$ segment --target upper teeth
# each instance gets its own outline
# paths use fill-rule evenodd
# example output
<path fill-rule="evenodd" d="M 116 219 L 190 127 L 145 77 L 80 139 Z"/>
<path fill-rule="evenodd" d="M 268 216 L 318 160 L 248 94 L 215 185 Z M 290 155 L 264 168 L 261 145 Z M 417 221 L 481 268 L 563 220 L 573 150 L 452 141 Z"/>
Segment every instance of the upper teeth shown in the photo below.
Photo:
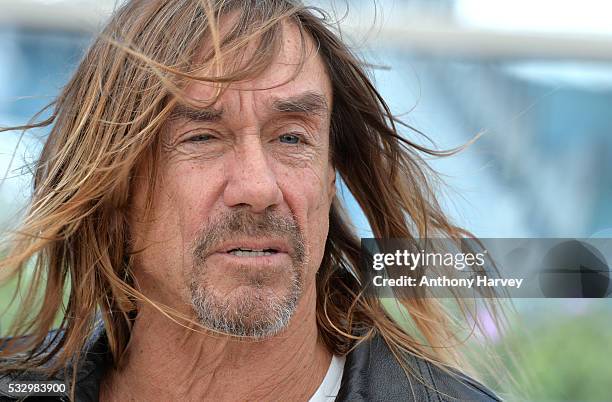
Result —
<path fill-rule="evenodd" d="M 240 250 L 231 250 L 229 253 L 236 256 L 245 257 L 252 257 L 265 256 L 273 254 L 271 251 L 255 250 L 244 250 L 238 249 Z"/>

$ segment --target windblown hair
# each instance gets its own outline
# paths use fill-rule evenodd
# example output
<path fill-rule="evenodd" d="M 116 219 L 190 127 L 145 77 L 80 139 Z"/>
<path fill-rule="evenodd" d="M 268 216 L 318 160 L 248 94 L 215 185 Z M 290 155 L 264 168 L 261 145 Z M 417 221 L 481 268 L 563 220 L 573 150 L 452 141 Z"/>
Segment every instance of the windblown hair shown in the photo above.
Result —
<path fill-rule="evenodd" d="M 10 334 L 14 336 L 28 336 L 0 352 L 5 356 L 31 352 L 0 370 L 35 369 L 52 360 L 52 371 L 77 362 L 87 334 L 92 330 L 97 316 L 102 315 L 114 363 L 119 364 L 128 343 L 132 323 L 139 303 L 155 303 L 137 290 L 134 281 L 128 221 L 133 174 L 139 167 L 149 178 L 148 203 L 150 209 L 161 146 L 160 131 L 178 102 L 189 102 L 181 92 L 190 81 L 208 82 L 219 88 L 217 95 L 230 83 L 255 77 L 267 69 L 282 43 L 282 22 L 296 23 L 303 37 L 312 38 L 330 76 L 333 93 L 330 139 L 333 166 L 360 205 L 376 238 L 426 238 L 433 235 L 459 239 L 470 234 L 451 223 L 436 200 L 436 177 L 421 155 L 444 156 L 448 153 L 425 148 L 398 131 L 400 124 L 371 82 L 365 64 L 357 58 L 334 30 L 332 21 L 322 11 L 287 0 L 131 0 L 117 10 L 85 56 L 69 83 L 54 102 L 49 119 L 10 129 L 27 129 L 50 126 L 51 130 L 35 169 L 33 199 L 21 226 L 9 240 L 7 253 L 0 263 L 4 274 L 33 275 Z M 334 199 L 329 215 L 329 231 L 323 260 L 317 275 L 317 321 L 321 338 L 334 354 L 346 354 L 361 340 L 380 334 L 399 360 L 406 352 L 425 358 L 445 368 L 467 368 L 457 352 L 464 340 L 454 324 L 455 314 L 434 298 L 397 297 L 399 309 L 412 323 L 410 328 L 389 312 L 380 299 L 365 296 L 361 284 L 365 277 L 360 261 L 360 241 L 338 198 Z M 244 69 L 230 68 L 232 59 L 254 43 L 258 45 Z M 57 340 L 43 353 L 46 335 L 61 318 Z M 466 322 L 473 322 L 467 303 L 458 298 L 455 303 Z M 160 312 L 183 323 L 185 319 L 167 306 L 155 305 Z M 202 56 L 203 43 L 209 43 L 210 52 Z M 219 22 L 231 21 L 231 26 L 219 26 Z"/>

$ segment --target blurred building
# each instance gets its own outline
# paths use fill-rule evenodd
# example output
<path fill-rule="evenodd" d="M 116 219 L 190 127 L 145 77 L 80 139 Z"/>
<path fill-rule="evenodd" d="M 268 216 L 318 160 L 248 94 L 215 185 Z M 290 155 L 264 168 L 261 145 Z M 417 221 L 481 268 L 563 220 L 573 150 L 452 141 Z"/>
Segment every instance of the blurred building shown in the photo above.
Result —
<path fill-rule="evenodd" d="M 409 124 L 427 134 L 439 148 L 446 149 L 462 145 L 479 133 L 484 133 L 477 142 L 455 157 L 430 161 L 449 185 L 442 193 L 445 207 L 456 222 L 482 237 L 612 237 L 612 48 L 612 26 L 609 22 L 612 2 L 593 0 L 562 2 L 550 0 L 378 0 L 376 9 L 373 0 L 313 0 L 309 3 L 328 9 L 333 2 L 340 17 L 349 3 L 349 11 L 341 26 L 356 51 L 371 63 L 382 67 L 374 71 L 375 82 L 393 110 Z M 0 127 L 23 124 L 57 95 L 78 63 L 86 47 L 117 3 L 107 0 L 0 0 Z M 545 300 L 546 304 L 524 303 L 521 307 L 540 346 L 526 364 L 543 370 L 538 380 L 548 388 L 544 394 L 550 401 L 561 395 L 571 400 L 603 400 L 612 393 L 608 380 L 612 373 L 603 350 L 609 349 L 612 331 L 608 319 L 601 320 L 601 314 L 610 314 L 612 305 Z M 27 203 L 31 182 L 28 167 L 35 159 L 45 135 L 45 130 L 31 133 L 7 132 L 0 134 L 0 224 L 14 225 L 16 212 Z M 342 192 L 362 236 L 370 235 L 367 223 L 347 190 Z M 406 129 L 404 134 L 426 145 L 429 141 Z M 559 349 L 573 354 L 564 361 Z"/>
<path fill-rule="evenodd" d="M 478 142 L 456 157 L 432 162 L 451 185 L 444 202 L 456 221 L 483 237 L 540 236 L 589 236 L 612 227 L 612 123 L 607 109 L 612 100 L 612 31 L 602 18 L 611 7 L 601 2 L 585 11 L 582 3 L 563 3 L 515 1 L 439 0 L 378 1 L 376 9 L 371 1 L 335 2 L 337 15 L 343 15 L 348 2 L 349 13 L 342 26 L 357 50 L 372 63 L 388 67 L 375 71 L 376 82 L 396 113 L 405 113 L 404 120 L 425 133 L 442 149 L 461 145 L 480 132 L 485 133 Z M 90 40 L 116 5 L 114 1 L 0 0 L 0 121 L 3 126 L 22 123 L 53 99 L 73 70 Z M 29 143 L 28 134 L 12 162 L 8 177 L 19 176 L 23 162 L 35 159 L 36 146 Z M 20 179 L 19 197 L 15 198 L 16 185 L 6 182 L 0 189 L 0 198 L 11 207 L 24 201 L 28 191 Z M 15 133 L 0 140 L 1 167 L 7 167 L 15 147 Z M 363 234 L 368 234 L 368 227 L 349 197 L 348 202 Z M 312 3 L 328 9 L 330 2 L 321 0 Z M 581 23 L 571 16 L 582 13 Z"/>

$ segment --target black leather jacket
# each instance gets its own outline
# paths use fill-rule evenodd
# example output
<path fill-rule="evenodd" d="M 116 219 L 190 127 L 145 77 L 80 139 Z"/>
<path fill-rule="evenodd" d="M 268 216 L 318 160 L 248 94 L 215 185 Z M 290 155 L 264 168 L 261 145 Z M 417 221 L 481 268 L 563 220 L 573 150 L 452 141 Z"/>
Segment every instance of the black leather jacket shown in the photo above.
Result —
<path fill-rule="evenodd" d="M 412 356 L 407 358 L 406 363 L 417 376 L 407 376 L 381 337 L 375 337 L 369 341 L 363 342 L 347 356 L 340 388 L 336 401 L 417 401 L 430 402 L 463 401 L 501 401 L 496 395 L 479 383 L 461 374 L 451 375 L 422 359 Z M 107 341 L 103 327 L 99 325 L 86 344 L 86 352 L 77 375 L 76 402 L 89 402 L 98 401 L 99 385 L 105 371 L 109 365 L 109 354 Z M 30 373 L 14 373 L 9 375 L 0 375 L 0 401 L 10 401 L 19 400 L 7 393 L 9 382 L 22 381 L 45 381 L 43 377 Z M 42 400 L 68 401 L 68 396 L 59 396 L 52 398 L 39 399 L 35 397 L 24 399 L 28 402 Z M 63 374 L 59 373 L 56 379 L 64 382 Z"/>

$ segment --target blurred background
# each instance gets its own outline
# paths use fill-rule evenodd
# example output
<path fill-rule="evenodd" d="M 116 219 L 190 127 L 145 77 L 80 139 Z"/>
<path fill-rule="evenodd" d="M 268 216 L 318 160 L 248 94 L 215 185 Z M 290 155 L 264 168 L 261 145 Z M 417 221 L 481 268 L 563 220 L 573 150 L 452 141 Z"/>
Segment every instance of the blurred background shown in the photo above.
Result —
<path fill-rule="evenodd" d="M 404 121 L 427 134 L 441 150 L 462 145 L 479 133 L 484 133 L 477 142 L 455 157 L 429 160 L 448 185 L 442 193 L 444 206 L 454 221 L 480 237 L 612 237 L 612 23 L 612 2 L 601 0 L 564 1 L 540 0 L 384 0 L 338 1 L 305 1 L 336 13 L 345 37 L 365 60 L 380 67 L 373 70 L 374 81 L 394 112 L 403 116 Z M 60 92 L 90 41 L 117 4 L 113 0 L 0 0 L 0 127 L 23 124 Z M 554 300 L 516 300 L 516 331 L 495 335 L 496 342 L 524 346 L 525 354 L 518 357 L 520 366 L 527 368 L 538 386 L 528 398 L 535 401 L 612 401 L 612 304 L 610 299 Z M 31 190 L 31 178 L 26 165 L 36 160 L 46 131 L 0 133 L 0 222 L 3 228 L 14 226 Z M 362 236 L 370 236 L 369 227 L 348 191 L 342 193 Z M 0 289 L 0 308 L 8 301 L 9 289 Z M 407 130 L 404 134 L 424 144 L 424 139 Z M 0 316 L 0 332 L 7 321 Z"/>

